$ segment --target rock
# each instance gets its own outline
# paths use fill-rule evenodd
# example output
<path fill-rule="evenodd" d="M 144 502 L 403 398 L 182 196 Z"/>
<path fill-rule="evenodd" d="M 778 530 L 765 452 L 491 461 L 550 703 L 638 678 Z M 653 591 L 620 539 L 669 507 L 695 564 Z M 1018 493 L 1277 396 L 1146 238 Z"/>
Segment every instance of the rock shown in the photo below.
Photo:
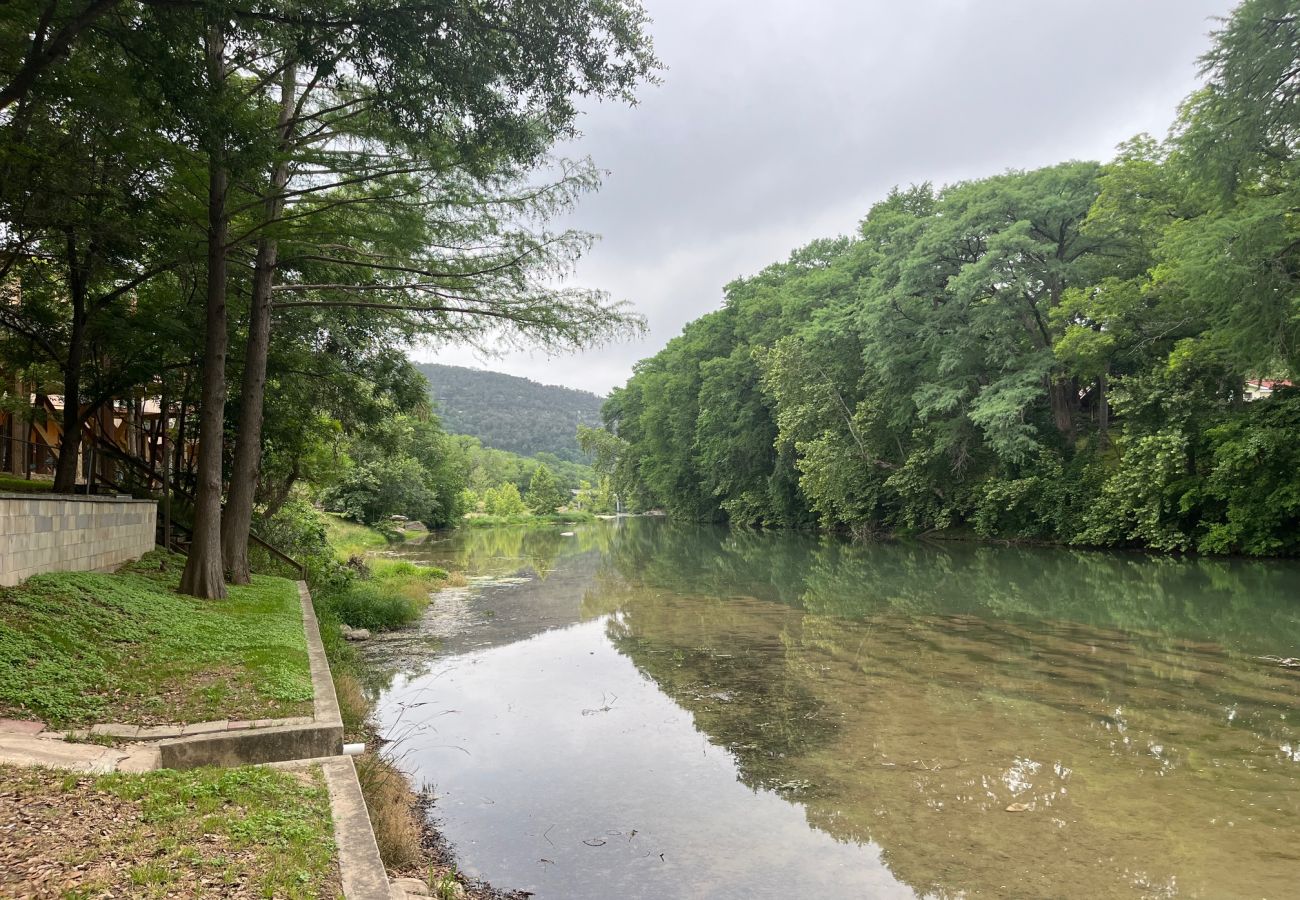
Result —
<path fill-rule="evenodd" d="M 356 641 L 365 641 L 371 639 L 371 632 L 367 629 L 362 628 L 360 629 L 350 629 L 344 633 L 345 640 Z"/>
<path fill-rule="evenodd" d="M 395 896 L 412 897 L 430 897 L 429 886 L 418 879 L 402 877 L 391 880 L 390 884 L 395 890 Z M 396 895 L 396 891 L 402 891 L 400 895 Z"/>
<path fill-rule="evenodd" d="M 1006 807 L 1006 812 L 1023 812 L 1031 810 L 1031 805 L 1026 803 L 1017 802 L 1011 804 Z"/>

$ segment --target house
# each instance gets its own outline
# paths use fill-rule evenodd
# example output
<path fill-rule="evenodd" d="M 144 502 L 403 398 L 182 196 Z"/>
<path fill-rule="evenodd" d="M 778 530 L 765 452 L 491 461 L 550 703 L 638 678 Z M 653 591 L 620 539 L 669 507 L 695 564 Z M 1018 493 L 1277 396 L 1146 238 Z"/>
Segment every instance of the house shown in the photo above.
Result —
<path fill-rule="evenodd" d="M 1293 387 L 1292 382 L 1288 380 L 1248 379 L 1245 383 L 1243 394 L 1245 402 L 1249 402 L 1270 397 L 1277 389 Z"/>

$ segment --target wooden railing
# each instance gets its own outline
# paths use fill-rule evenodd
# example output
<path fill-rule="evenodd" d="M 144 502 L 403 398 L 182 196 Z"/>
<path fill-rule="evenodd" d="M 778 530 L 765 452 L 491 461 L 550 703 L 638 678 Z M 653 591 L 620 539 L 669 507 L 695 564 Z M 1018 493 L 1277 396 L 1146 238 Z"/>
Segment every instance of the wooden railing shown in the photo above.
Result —
<path fill-rule="evenodd" d="M 125 480 L 113 480 L 106 477 L 103 466 L 91 464 L 87 489 L 92 493 L 98 483 L 117 491 L 134 496 L 141 493 L 166 505 L 163 516 L 159 517 L 159 545 L 171 550 L 184 553 L 188 548 L 188 542 L 179 543 L 172 534 L 173 528 L 193 537 L 192 523 L 186 521 L 183 507 L 179 517 L 173 500 L 180 499 L 185 507 L 193 508 L 195 496 L 187 483 L 188 472 L 172 472 L 167 479 L 151 465 L 123 449 L 119 442 L 101 433 L 97 429 L 91 432 L 92 439 L 87 449 L 107 454 L 117 463 L 142 477 L 143 485 L 133 485 Z M 290 567 L 302 581 L 307 575 L 306 566 L 250 531 L 249 541 L 274 559 Z M 166 497 L 160 499 L 155 495 L 154 484 L 161 485 Z M 57 445 L 51 451 L 57 459 L 58 450 Z"/>

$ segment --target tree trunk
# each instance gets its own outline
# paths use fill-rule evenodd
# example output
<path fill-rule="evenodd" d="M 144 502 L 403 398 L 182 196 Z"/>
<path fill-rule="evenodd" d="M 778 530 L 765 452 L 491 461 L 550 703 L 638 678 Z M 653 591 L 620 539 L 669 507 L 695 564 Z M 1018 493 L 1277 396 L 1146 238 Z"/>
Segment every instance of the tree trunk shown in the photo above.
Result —
<path fill-rule="evenodd" d="M 301 460 L 299 456 L 295 455 L 289 472 L 284 480 L 265 501 L 265 514 L 268 518 L 273 516 L 283 508 L 300 476 L 300 466 Z"/>
<path fill-rule="evenodd" d="M 228 215 L 226 204 L 228 177 L 224 135 L 215 135 L 209 148 L 208 243 L 205 342 L 200 399 L 197 483 L 192 546 L 180 581 L 180 592 L 201 598 L 218 599 L 227 596 L 223 575 L 221 544 L 222 468 L 224 417 L 226 393 L 225 368 L 228 345 L 226 306 Z M 215 20 L 209 27 L 206 52 L 209 83 L 218 106 L 225 76 L 224 24 Z"/>
<path fill-rule="evenodd" d="M 111 486 L 117 485 L 117 463 L 115 457 L 104 451 L 104 445 L 109 444 L 119 447 L 115 424 L 116 406 L 113 399 L 107 399 L 99 408 L 95 415 L 97 426 L 92 432 L 96 437 L 95 444 L 98 469 L 101 481 Z"/>
<path fill-rule="evenodd" d="M 173 479 L 179 479 L 185 470 L 185 458 L 187 422 L 187 412 L 190 402 L 190 376 L 188 371 L 184 374 L 177 418 L 177 437 L 173 449 L 174 461 L 172 467 Z"/>
<path fill-rule="evenodd" d="M 1102 449 L 1110 445 L 1109 435 L 1110 413 L 1108 395 L 1108 380 L 1106 372 L 1098 376 L 1097 382 L 1098 394 L 1098 418 L 1099 442 Z"/>
<path fill-rule="evenodd" d="M 164 373 L 162 380 L 158 425 L 159 438 L 160 444 L 155 444 L 155 470 L 159 472 L 162 495 L 162 545 L 165 551 L 172 550 L 171 529 L 171 508 L 169 437 L 168 422 L 170 406 L 167 377 Z"/>
<path fill-rule="evenodd" d="M 1055 379 L 1051 381 L 1049 392 L 1054 422 L 1058 431 L 1069 445 L 1074 442 L 1074 408 L 1077 404 L 1077 387 L 1072 379 Z"/>
<path fill-rule="evenodd" d="M 72 305 L 72 319 L 67 361 L 64 372 L 62 431 L 52 491 L 56 493 L 71 493 L 75 490 L 78 459 L 82 440 L 81 374 L 85 350 L 85 313 L 86 283 L 82 267 L 77 264 L 76 241 L 69 235 L 69 292 Z"/>
<path fill-rule="evenodd" d="M 251 580 L 248 545 L 261 459 L 261 440 L 267 363 L 271 326 L 271 296 L 277 264 L 278 243 L 274 235 L 264 232 L 257 244 L 240 404 L 240 411 L 227 505 L 222 523 L 222 547 L 225 567 L 233 584 L 247 584 Z M 282 155 L 274 167 L 264 206 L 265 223 L 272 224 L 279 220 L 284 206 L 284 191 L 289 179 L 288 146 L 296 95 L 296 67 L 290 64 L 285 67 L 278 125 Z"/>

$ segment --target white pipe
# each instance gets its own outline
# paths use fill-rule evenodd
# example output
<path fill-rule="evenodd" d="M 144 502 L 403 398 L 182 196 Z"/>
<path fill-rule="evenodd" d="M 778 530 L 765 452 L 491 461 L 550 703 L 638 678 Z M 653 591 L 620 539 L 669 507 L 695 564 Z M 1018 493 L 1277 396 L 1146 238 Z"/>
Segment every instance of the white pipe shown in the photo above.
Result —
<path fill-rule="evenodd" d="M 347 743 L 343 745 L 343 755 L 356 756 L 363 754 L 367 746 L 363 743 Z"/>

